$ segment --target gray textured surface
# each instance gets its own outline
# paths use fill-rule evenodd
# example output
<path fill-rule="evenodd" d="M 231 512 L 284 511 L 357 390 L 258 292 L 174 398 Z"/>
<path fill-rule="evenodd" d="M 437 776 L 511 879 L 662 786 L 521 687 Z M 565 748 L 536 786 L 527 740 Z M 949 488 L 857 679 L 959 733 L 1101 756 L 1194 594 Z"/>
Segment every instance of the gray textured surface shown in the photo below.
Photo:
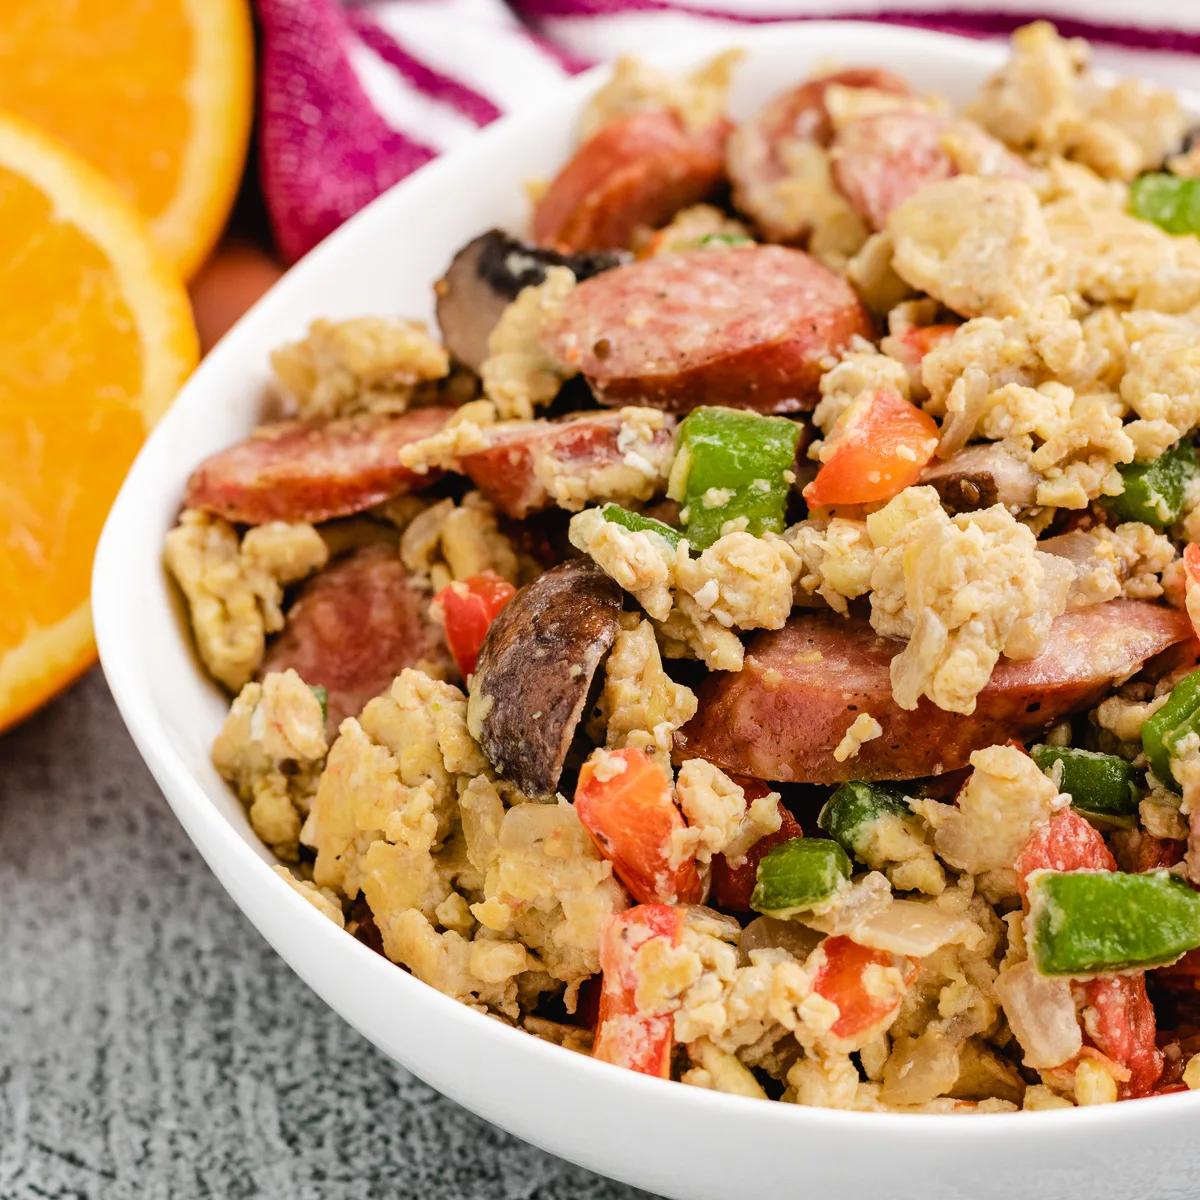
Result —
<path fill-rule="evenodd" d="M 642 1195 L 563 1163 L 488 1126 L 406 1074 L 369 1045 L 306 989 L 237 911 L 188 842 L 124 731 L 98 670 L 64 697 L 0 741 L 0 1199 L 42 1198 L 308 1198 L 425 1197 L 449 1200 L 633 1200 Z"/>

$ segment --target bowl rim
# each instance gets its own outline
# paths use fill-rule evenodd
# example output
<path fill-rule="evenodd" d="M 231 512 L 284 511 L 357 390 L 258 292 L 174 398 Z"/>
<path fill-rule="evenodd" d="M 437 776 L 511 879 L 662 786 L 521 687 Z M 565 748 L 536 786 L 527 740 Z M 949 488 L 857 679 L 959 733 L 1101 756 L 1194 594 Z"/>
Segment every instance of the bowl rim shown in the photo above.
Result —
<path fill-rule="evenodd" d="M 478 1013 L 420 980 L 340 930 L 284 881 L 217 809 L 176 750 L 158 714 L 132 647 L 139 633 L 126 597 L 129 566 L 142 549 L 138 528 L 162 509 L 167 489 L 177 498 L 184 480 L 162 484 L 160 462 L 176 412 L 199 401 L 225 361 L 238 358 L 281 297 L 305 288 L 308 277 L 335 262 L 361 231 L 380 221 L 399 193 L 437 192 L 445 173 L 521 124 L 536 122 L 537 110 L 526 107 L 501 117 L 462 146 L 429 162 L 369 203 L 299 261 L 238 322 L 199 365 L 142 447 L 109 513 L 97 548 L 92 579 L 92 609 L 100 661 L 118 709 L 141 755 L 181 823 L 227 891 L 225 873 L 239 874 L 277 920 L 305 930 L 305 936 L 325 945 L 413 1003 L 438 1012 L 451 1028 L 473 1037 L 484 1028 L 559 1076 L 578 1075 L 583 1088 L 600 1079 L 607 1089 L 676 1105 L 680 1112 L 745 1120 L 748 1099 L 621 1071 Z M 922 1114 L 850 1111 L 771 1102 L 754 1110 L 754 1121 L 783 1137 L 800 1122 L 818 1128 L 929 1135 L 941 1139 L 968 1136 L 996 1145 L 1015 1139 L 1027 1148 L 1036 1140 L 1055 1142 L 1069 1128 L 1101 1132 L 1117 1121 L 1122 1131 L 1159 1124 L 1167 1112 L 1200 1112 L 1200 1097 L 1179 1095 L 1148 1097 L 1135 1105 L 1117 1104 L 1039 1112 L 1033 1120 L 1008 1120 L 1023 1113 L 971 1114 Z M 706 35 L 654 55 L 654 62 L 686 67 L 730 45 L 752 49 L 770 40 L 824 36 L 851 39 L 869 25 L 874 35 L 916 51 L 928 48 L 952 53 L 982 73 L 1005 58 L 1005 46 L 922 29 L 858 20 L 778 22 Z M 608 77 L 609 64 L 600 64 L 556 87 L 553 102 L 574 105 Z M 1200 94 L 1174 89 L 1187 108 L 1200 115 Z M 232 897 L 254 926 L 261 924 L 236 895 Z M 470 1098 L 453 1097 L 470 1110 Z"/>

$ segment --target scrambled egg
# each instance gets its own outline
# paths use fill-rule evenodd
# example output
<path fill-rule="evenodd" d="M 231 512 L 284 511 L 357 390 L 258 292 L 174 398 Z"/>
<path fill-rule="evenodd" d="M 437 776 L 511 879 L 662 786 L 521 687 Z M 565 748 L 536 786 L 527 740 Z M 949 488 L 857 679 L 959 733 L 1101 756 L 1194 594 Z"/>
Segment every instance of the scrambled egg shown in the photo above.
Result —
<path fill-rule="evenodd" d="M 584 108 L 577 131 L 580 142 L 586 141 L 612 122 L 636 112 L 666 110 L 675 114 L 688 133 L 701 134 L 724 116 L 733 70 L 742 56 L 741 50 L 731 50 L 716 56 L 686 76 L 678 77 L 668 74 L 633 56 L 623 55 L 616 61 L 610 81 L 596 93 Z"/>
<path fill-rule="evenodd" d="M 362 317 L 335 322 L 319 319 L 311 323 L 305 339 L 282 346 L 271 354 L 271 361 L 280 385 L 292 400 L 300 418 L 339 417 L 362 411 L 397 412 L 405 411 L 424 385 L 445 378 L 451 369 L 447 352 L 422 322 L 394 318 Z"/>
<path fill-rule="evenodd" d="M 638 601 L 662 632 L 666 654 L 695 655 L 715 670 L 740 670 L 744 650 L 733 629 L 782 628 L 792 608 L 792 582 L 800 565 L 798 557 L 784 539 L 770 535 L 760 539 L 742 531 L 724 535 L 697 558 L 692 558 L 685 540 L 673 548 L 665 539 L 647 531 L 631 531 L 605 520 L 598 509 L 588 509 L 571 519 L 570 540 Z"/>
<path fill-rule="evenodd" d="M 501 419 L 532 419 L 536 407 L 549 404 L 557 394 L 563 382 L 577 374 L 576 369 L 549 356 L 541 345 L 541 335 L 547 321 L 558 313 L 566 297 L 576 285 L 575 276 L 567 267 L 547 268 L 545 280 L 540 284 L 522 289 L 504 311 L 488 339 L 489 354 L 479 369 L 483 390 Z"/>
<path fill-rule="evenodd" d="M 687 821 L 687 826 L 672 843 L 670 863 L 672 867 L 692 857 L 702 864 L 709 863 L 714 855 L 722 853 L 734 868 L 742 864 L 748 851 L 764 836 L 778 831 L 782 823 L 779 793 L 771 792 L 747 803 L 744 789 L 716 766 L 701 759 L 689 759 L 682 764 L 676 783 L 676 794 L 679 806 Z"/>
<path fill-rule="evenodd" d="M 609 749 L 631 747 L 642 750 L 669 770 L 674 732 L 695 715 L 697 703 L 694 693 L 684 685 L 672 681 L 663 670 L 660 652 L 652 623 L 629 615 L 623 618 L 625 626 L 617 635 L 605 665 L 605 679 L 591 733 Z"/>
<path fill-rule="evenodd" d="M 1186 117 L 1173 94 L 1129 79 L 1095 96 L 1085 75 L 1088 45 L 1080 39 L 1062 39 L 1048 22 L 1037 22 L 1017 30 L 1012 36 L 1012 54 L 1004 66 L 989 80 L 966 113 L 1009 146 L 1030 155 L 1035 161 L 1066 154 L 1108 178 L 1132 179 L 1143 170 L 1156 168 L 1167 154 L 1179 147 L 1187 127 Z"/>
<path fill-rule="evenodd" d="M 834 610 L 845 615 L 849 611 L 847 602 L 869 593 L 876 556 L 865 522 L 836 517 L 831 519 L 810 518 L 787 529 L 783 536 L 799 557 L 801 566 L 795 584 L 804 597 L 819 596 Z"/>
<path fill-rule="evenodd" d="M 973 770 L 954 807 L 939 823 L 934 838 L 934 848 L 947 864 L 974 875 L 985 876 L 992 891 L 1000 896 L 1016 894 L 1016 878 L 1013 866 L 1031 834 L 1070 802 L 1022 749 L 1012 746 L 995 746 L 973 752 L 970 759 Z"/>
<path fill-rule="evenodd" d="M 496 513 L 491 504 L 478 492 L 468 492 L 457 505 L 453 499 L 446 498 L 424 509 L 407 524 L 400 540 L 400 557 L 406 567 L 417 577 L 427 581 L 435 593 L 451 583 L 490 571 L 515 584 L 521 579 L 522 566 L 511 542 L 499 529 Z"/>
<path fill-rule="evenodd" d="M 328 556 L 326 545 L 313 525 L 274 522 L 250 528 L 239 542 L 235 529 L 223 519 L 195 510 L 184 510 L 176 527 L 167 535 L 163 558 L 187 599 L 197 651 L 211 675 L 233 692 L 242 689 L 262 662 L 267 634 L 283 629 L 283 586 L 297 581 L 325 566 Z"/>
<path fill-rule="evenodd" d="M 1066 562 L 1038 551 L 1035 536 L 1002 506 L 947 518 L 933 488 L 910 488 L 866 520 L 868 531 L 880 552 L 871 575 L 871 623 L 880 634 L 910 638 L 904 650 L 891 661 L 893 696 L 900 707 L 913 709 L 923 694 L 946 711 L 970 713 L 1001 652 L 1012 658 L 1031 658 L 1042 652 L 1052 619 L 1064 610 L 1072 571 Z"/>
<path fill-rule="evenodd" d="M 1035 194 L 1028 184 L 1015 180 L 964 175 L 929 185 L 899 206 L 889 219 L 888 228 L 894 243 L 893 268 L 902 279 L 965 317 L 1011 317 L 1054 289 L 1063 255 L 1051 237 Z"/>
<path fill-rule="evenodd" d="M 249 816 L 254 832 L 282 858 L 293 862 L 298 856 L 301 821 L 310 808 L 327 752 L 321 701 L 294 669 L 266 675 L 262 683 L 247 683 L 236 698 L 213 745 L 212 760 L 219 774 L 233 785 L 240 798 L 249 806 Z"/>

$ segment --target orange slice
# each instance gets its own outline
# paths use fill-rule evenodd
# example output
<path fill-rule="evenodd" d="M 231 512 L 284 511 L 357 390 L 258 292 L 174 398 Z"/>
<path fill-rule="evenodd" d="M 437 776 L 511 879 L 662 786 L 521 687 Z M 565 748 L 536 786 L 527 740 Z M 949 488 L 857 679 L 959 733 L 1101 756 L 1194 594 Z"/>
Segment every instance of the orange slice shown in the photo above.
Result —
<path fill-rule="evenodd" d="M 150 238 L 143 221 L 113 185 L 81 159 L 23 121 L 0 114 L 0 464 L 0 730 L 50 697 L 92 662 L 95 655 L 88 600 L 92 558 L 105 515 L 143 439 L 198 359 L 197 341 L 185 290 Z"/>
<path fill-rule="evenodd" d="M 248 0 L 1 0 L 0 5 L 0 108 L 15 112 L 66 143 L 112 179 L 148 220 L 156 242 L 185 278 L 194 273 L 214 245 L 232 206 L 245 158 L 252 109 L 253 51 Z"/>

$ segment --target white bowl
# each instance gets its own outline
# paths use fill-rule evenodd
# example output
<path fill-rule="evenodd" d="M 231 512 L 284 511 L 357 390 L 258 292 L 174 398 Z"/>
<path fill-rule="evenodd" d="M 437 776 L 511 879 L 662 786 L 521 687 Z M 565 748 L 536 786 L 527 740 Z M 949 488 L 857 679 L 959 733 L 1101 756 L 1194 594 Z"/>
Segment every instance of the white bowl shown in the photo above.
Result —
<path fill-rule="evenodd" d="M 93 600 L 97 637 L 107 679 L 134 740 L 182 824 L 228 892 L 267 940 L 324 1000 L 385 1053 L 464 1106 L 514 1134 L 590 1169 L 668 1196 L 698 1200 L 802 1194 L 835 1198 L 880 1188 L 893 1200 L 1012 1200 L 1013 1196 L 1170 1199 L 1200 1195 L 1195 1131 L 1200 1120 L 1200 1096 L 1174 1096 L 1091 1109 L 997 1116 L 903 1116 L 849 1113 L 746 1100 L 639 1076 L 563 1050 L 469 1010 L 413 978 L 335 927 L 276 877 L 241 808 L 210 764 L 209 749 L 228 702 L 198 669 L 161 563 L 161 545 L 178 512 L 188 471 L 203 457 L 245 436 L 262 412 L 270 349 L 301 334 L 310 319 L 384 312 L 432 318 L 431 287 L 456 248 L 490 225 L 524 229 L 527 212 L 522 180 L 551 175 L 567 155 L 580 102 L 605 76 L 593 71 L 563 88 L 554 105 L 512 116 L 379 198 L 302 262 L 251 311 L 201 365 L 139 455 L 108 519 L 96 561 Z M 747 31 L 732 104 L 735 116 L 747 115 L 822 59 L 884 65 L 961 103 L 1003 56 L 998 47 L 910 30 L 873 25 L 828 23 Z M 665 65 L 689 66 L 712 44 L 662 56 Z"/>

